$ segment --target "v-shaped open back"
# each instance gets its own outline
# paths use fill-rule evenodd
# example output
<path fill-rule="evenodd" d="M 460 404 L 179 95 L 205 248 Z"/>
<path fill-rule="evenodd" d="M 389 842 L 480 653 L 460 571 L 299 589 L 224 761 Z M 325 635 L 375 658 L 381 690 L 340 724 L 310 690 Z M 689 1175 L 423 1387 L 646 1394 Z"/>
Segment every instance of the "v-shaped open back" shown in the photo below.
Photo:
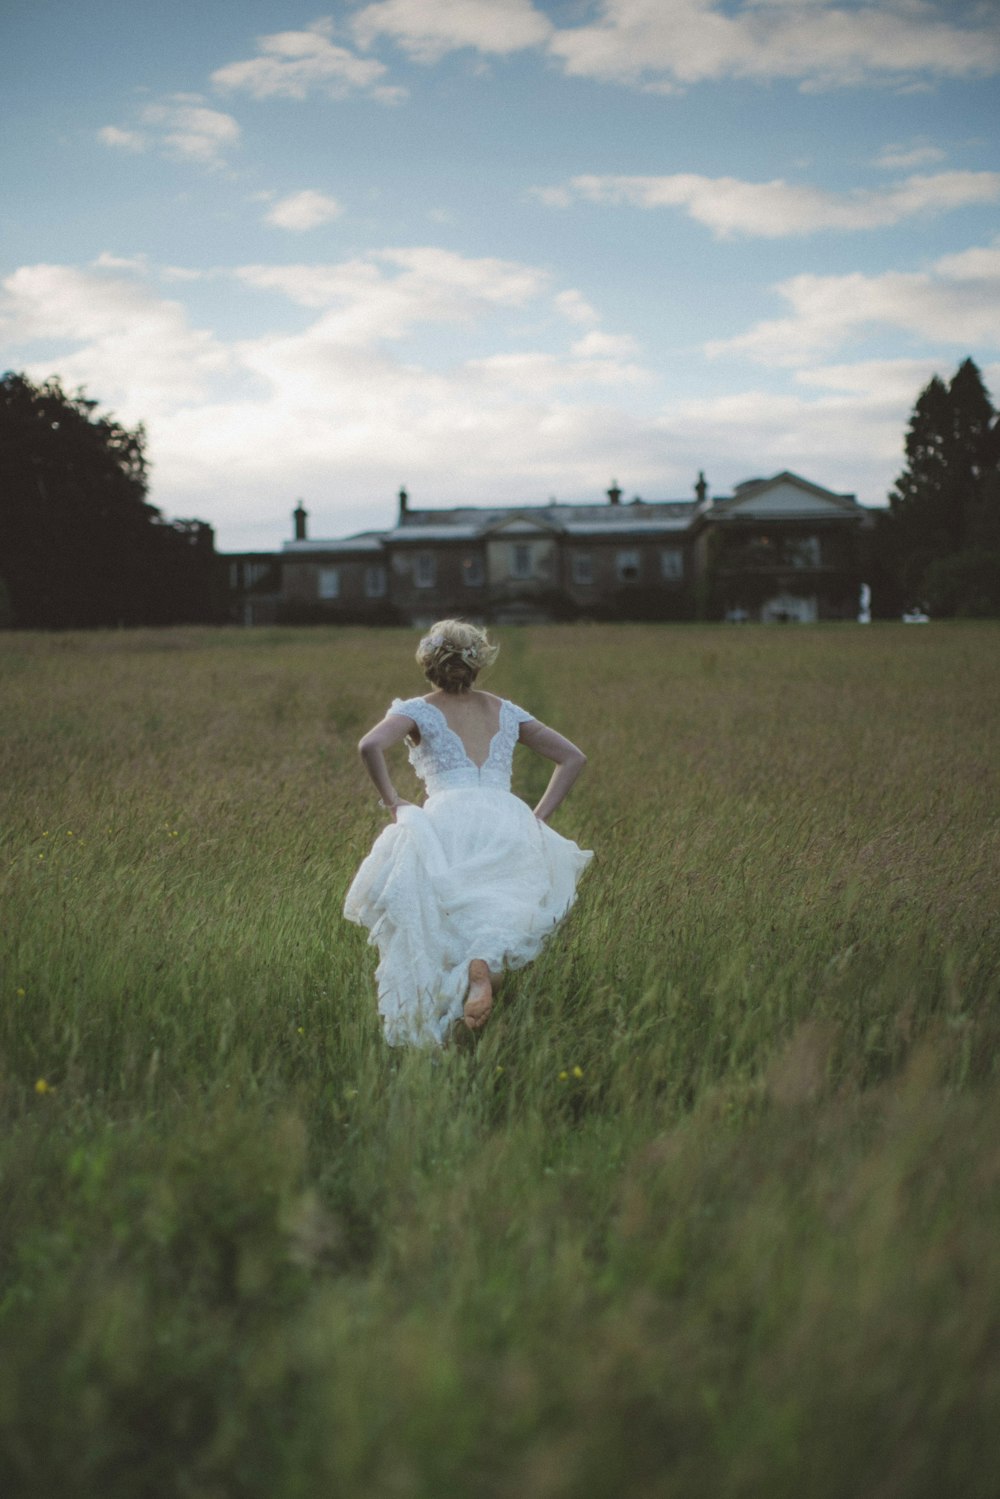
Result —
<path fill-rule="evenodd" d="M 424 697 L 403 700 L 394 699 L 389 711 L 410 718 L 419 732 L 419 740 L 407 739 L 410 763 L 430 794 L 441 790 L 472 786 L 509 791 L 514 750 L 518 740 L 520 725 L 532 716 L 506 699 L 500 699 L 498 724 L 487 745 L 485 758 L 480 761 L 472 756 L 461 736 L 449 723 L 442 710 Z"/>
<path fill-rule="evenodd" d="M 434 702 L 424 699 L 423 701 L 439 716 L 447 733 L 451 735 L 458 744 L 469 763 L 477 770 L 482 770 L 489 762 L 501 731 L 503 714 L 503 700 L 498 704 L 496 728 L 490 736 L 484 758 L 480 762 L 475 759 L 458 730 L 452 726 L 441 708 Z"/>

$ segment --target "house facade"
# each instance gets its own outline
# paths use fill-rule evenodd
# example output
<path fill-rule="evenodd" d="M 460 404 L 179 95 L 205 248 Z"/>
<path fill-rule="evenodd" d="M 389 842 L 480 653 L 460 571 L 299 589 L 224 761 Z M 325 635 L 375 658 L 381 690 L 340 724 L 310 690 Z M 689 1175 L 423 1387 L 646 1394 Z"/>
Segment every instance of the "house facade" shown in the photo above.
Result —
<path fill-rule="evenodd" d="M 738 485 L 731 495 L 712 498 L 701 474 L 692 500 L 626 501 L 615 484 L 602 504 L 414 509 L 405 490 L 400 491 L 395 526 L 336 539 L 310 539 L 302 503 L 295 512 L 295 536 L 276 554 L 229 558 L 233 617 L 249 624 L 276 621 L 423 625 L 451 615 L 498 623 L 583 619 L 740 619 L 808 621 L 856 617 L 866 562 L 866 543 L 873 519 L 852 495 L 835 493 L 788 472 Z"/>

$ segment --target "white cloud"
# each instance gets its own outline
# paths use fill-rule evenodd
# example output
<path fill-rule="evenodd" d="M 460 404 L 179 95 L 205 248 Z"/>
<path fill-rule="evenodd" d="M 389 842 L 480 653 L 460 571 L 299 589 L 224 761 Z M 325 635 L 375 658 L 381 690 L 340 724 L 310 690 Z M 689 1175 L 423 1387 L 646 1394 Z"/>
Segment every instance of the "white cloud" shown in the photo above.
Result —
<path fill-rule="evenodd" d="M 865 5 L 833 0 L 738 0 L 731 6 L 719 0 L 603 0 L 597 22 L 557 31 L 548 45 L 569 74 L 662 90 L 723 78 L 797 79 L 805 89 L 890 82 L 906 85 L 918 78 L 986 76 L 1000 67 L 1000 37 L 985 10 L 971 11 L 969 24 L 962 24 L 945 0 L 879 0 Z"/>
<path fill-rule="evenodd" d="M 1000 282 L 1000 236 L 989 247 L 976 247 L 940 258 L 936 263 L 936 269 L 939 275 L 958 281 Z"/>
<path fill-rule="evenodd" d="M 379 36 L 388 36 L 418 62 L 433 63 L 449 51 L 470 47 L 482 53 L 503 55 L 544 44 L 553 32 L 552 23 L 527 0 L 379 0 L 359 11 L 352 21 L 352 29 L 361 46 L 369 47 Z"/>
<path fill-rule="evenodd" d="M 258 99 L 282 97 L 302 100 L 316 91 L 336 100 L 358 92 L 367 93 L 384 103 L 398 102 L 406 92 L 383 83 L 387 73 L 385 65 L 374 59 L 363 58 L 331 41 L 332 24 L 324 19 L 303 30 L 281 32 L 258 38 L 259 56 L 225 65 L 212 74 L 212 83 L 222 91 L 244 91 Z"/>
<path fill-rule="evenodd" d="M 102 143 L 112 149 L 138 153 L 157 146 L 163 154 L 175 159 L 190 160 L 215 169 L 223 164 L 226 152 L 240 143 L 241 131 L 238 122 L 231 116 L 209 107 L 199 95 L 178 94 L 145 106 L 139 116 L 142 130 L 123 129 L 111 124 L 96 132 Z"/>
<path fill-rule="evenodd" d="M 893 271 L 871 276 L 860 273 L 826 276 L 799 274 L 775 288 L 792 309 L 789 317 L 759 323 L 744 334 L 706 346 L 710 357 L 743 355 L 767 364 L 795 366 L 874 329 L 890 329 L 947 347 L 1000 347 L 1000 250 L 977 248 L 939 260 L 929 271 Z"/>
<path fill-rule="evenodd" d="M 923 166 L 934 165 L 946 159 L 946 154 L 943 150 L 928 143 L 919 141 L 908 145 L 893 144 L 885 146 L 875 159 L 875 165 L 888 170 L 908 171 Z"/>
<path fill-rule="evenodd" d="M 140 274 L 147 274 L 150 268 L 149 257 L 144 253 L 131 256 L 120 256 L 108 251 L 102 251 L 93 262 L 94 267 L 98 269 L 119 270 L 134 272 Z"/>
<path fill-rule="evenodd" d="M 508 399 L 523 400 L 559 390 L 588 385 L 609 387 L 647 384 L 654 378 L 651 371 L 626 359 L 635 348 L 631 339 L 616 340 L 609 338 L 605 347 L 588 347 L 586 338 L 572 346 L 568 355 L 534 351 L 494 355 L 468 361 L 463 368 L 469 377 L 499 390 Z"/>
<path fill-rule="evenodd" d="M 37 378 L 56 372 L 70 386 L 85 384 L 128 421 L 145 420 L 170 407 L 205 398 L 212 380 L 230 367 L 229 355 L 210 332 L 192 328 L 181 304 L 160 297 L 135 274 L 108 273 L 109 257 L 102 266 L 86 269 L 54 264 L 39 264 L 22 267 L 5 279 L 0 304 L 0 333 L 12 350 L 29 349 L 34 341 L 43 340 L 64 344 L 63 350 L 27 368 Z"/>
<path fill-rule="evenodd" d="M 555 306 L 562 316 L 572 323 L 580 325 L 593 325 L 600 321 L 600 316 L 577 289 L 567 289 L 557 294 L 554 299 Z"/>
<path fill-rule="evenodd" d="M 176 95 L 165 101 L 145 106 L 141 117 L 144 124 L 158 130 L 164 152 L 176 158 L 191 160 L 210 167 L 221 166 L 226 151 L 240 142 L 241 128 L 232 116 L 210 108 L 197 95 Z"/>
<path fill-rule="evenodd" d="M 638 352 L 637 342 L 631 335 L 611 334 L 595 330 L 586 334 L 572 345 L 571 351 L 574 356 L 584 359 L 612 359 L 617 360 L 630 357 Z"/>
<path fill-rule="evenodd" d="M 1000 173 L 957 171 L 922 176 L 914 175 L 886 189 L 840 193 L 784 181 L 750 182 L 731 177 L 711 178 L 688 173 L 662 176 L 579 175 L 563 186 L 539 190 L 537 195 L 552 206 L 567 206 L 574 198 L 601 204 L 625 204 L 646 209 L 665 207 L 681 208 L 720 237 L 735 234 L 767 238 L 813 233 L 823 230 L 858 231 L 893 225 L 907 218 L 949 211 L 966 205 L 1000 201 Z"/>
<path fill-rule="evenodd" d="M 378 250 L 350 261 L 324 265 L 244 266 L 235 273 L 244 283 L 262 290 L 277 291 L 300 305 L 323 310 L 322 337 L 332 344 L 355 346 L 404 337 L 415 327 L 426 324 L 467 322 L 487 309 L 522 306 L 547 288 L 547 275 L 533 267 L 492 258 L 471 259 L 436 247 Z"/>
<path fill-rule="evenodd" d="M 170 514 L 198 514 L 218 526 L 220 546 L 271 545 L 288 532 L 287 516 L 302 493 L 317 536 L 389 522 L 399 482 L 428 504 L 599 498 L 612 475 L 650 499 L 686 496 L 700 467 L 718 493 L 745 476 L 789 467 L 867 500 L 881 500 L 899 466 L 902 435 L 913 401 L 934 368 L 930 359 L 823 364 L 813 359 L 784 392 L 752 389 L 662 405 L 654 373 L 637 362 L 634 340 L 567 317 L 567 347 L 542 350 L 509 347 L 509 311 L 525 308 L 544 319 L 554 305 L 579 309 L 579 292 L 554 293 L 545 271 L 519 262 L 464 258 L 433 246 L 387 249 L 333 265 L 261 266 L 212 272 L 287 298 L 312 313 L 300 330 L 227 341 L 192 325 L 183 307 L 153 284 L 153 275 L 176 277 L 178 270 L 148 270 L 144 259 L 106 253 L 91 267 L 27 265 L 6 280 L 0 305 L 4 356 L 37 379 L 57 371 L 70 387 L 83 384 L 124 420 L 148 422 L 154 501 Z M 450 327 L 505 324 L 507 352 L 467 357 L 454 353 L 434 369 L 415 355 L 410 334 L 445 330 L 444 348 L 453 349 Z M 977 270 L 993 274 L 993 308 L 1000 306 L 1000 277 L 989 247 L 939 262 L 925 279 L 981 306 L 989 288 Z M 871 278 L 867 289 L 828 277 L 828 304 L 886 306 L 886 278 Z M 802 317 L 815 316 L 819 287 L 797 304 Z M 57 347 L 43 364 L 31 355 L 36 339 Z"/>
<path fill-rule="evenodd" d="M 113 125 L 108 125 L 98 130 L 97 135 L 99 140 L 105 145 L 111 148 L 137 154 L 145 149 L 147 144 L 146 137 L 139 132 L 120 128 Z"/>
<path fill-rule="evenodd" d="M 318 191 L 306 189 L 289 195 L 277 201 L 266 215 L 266 221 L 271 225 L 294 232 L 307 231 L 330 221 L 339 215 L 342 210 L 337 200 Z"/>

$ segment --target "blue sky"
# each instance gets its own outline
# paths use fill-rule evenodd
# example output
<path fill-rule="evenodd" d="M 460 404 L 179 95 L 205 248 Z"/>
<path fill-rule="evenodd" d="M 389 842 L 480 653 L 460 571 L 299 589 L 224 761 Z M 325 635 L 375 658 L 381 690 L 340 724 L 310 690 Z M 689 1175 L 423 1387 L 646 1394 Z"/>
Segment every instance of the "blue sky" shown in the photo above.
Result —
<path fill-rule="evenodd" d="M 310 8 L 277 1 L 0 0 L 0 78 L 6 107 L 0 155 L 6 209 L 0 263 L 0 366 L 82 387 L 125 422 L 147 424 L 152 500 L 169 515 L 210 520 L 222 549 L 268 549 L 290 535 L 290 510 L 303 497 L 314 536 L 389 524 L 400 483 L 420 506 L 598 500 L 614 477 L 629 497 L 686 498 L 701 468 L 713 492 L 786 468 L 877 505 L 900 468 L 905 422 L 920 387 L 971 354 L 1000 402 L 1000 12 L 994 0 L 383 0 Z"/>

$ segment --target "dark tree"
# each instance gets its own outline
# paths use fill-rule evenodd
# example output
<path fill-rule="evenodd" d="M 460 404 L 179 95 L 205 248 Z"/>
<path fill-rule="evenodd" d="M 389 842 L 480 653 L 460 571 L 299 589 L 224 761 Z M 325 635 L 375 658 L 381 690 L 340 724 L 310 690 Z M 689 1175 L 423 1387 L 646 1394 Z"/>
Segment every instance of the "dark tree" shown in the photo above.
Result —
<path fill-rule="evenodd" d="M 916 401 L 905 441 L 906 465 L 889 496 L 889 510 L 877 532 L 877 556 L 887 582 L 883 593 L 896 594 L 894 604 L 928 599 L 940 613 L 984 612 L 991 590 L 986 583 L 1000 547 L 1000 424 L 975 362 L 966 358 L 947 386 L 938 376 L 933 377 Z M 967 601 L 961 579 L 976 579 Z"/>
<path fill-rule="evenodd" d="M 212 618 L 215 569 L 212 530 L 200 522 L 167 522 L 148 501 L 144 428 L 130 430 L 97 410 L 97 403 L 81 394 L 67 395 L 56 379 L 37 386 L 21 374 L 9 373 L 0 380 L 0 621 L 21 627 L 50 628 L 169 623 Z"/>

